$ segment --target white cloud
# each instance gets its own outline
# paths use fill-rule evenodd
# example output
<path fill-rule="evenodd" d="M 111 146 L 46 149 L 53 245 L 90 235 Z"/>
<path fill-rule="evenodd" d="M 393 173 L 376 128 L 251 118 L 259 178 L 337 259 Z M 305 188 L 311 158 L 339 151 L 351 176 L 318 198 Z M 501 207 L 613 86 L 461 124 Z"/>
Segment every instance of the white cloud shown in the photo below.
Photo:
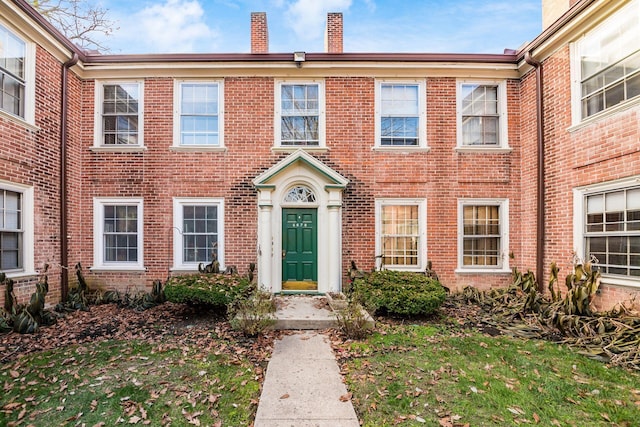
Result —
<path fill-rule="evenodd" d="M 346 10 L 351 6 L 352 0 L 297 0 L 292 3 L 290 3 L 286 13 L 287 23 L 294 31 L 298 38 L 304 40 L 312 40 L 323 36 L 324 32 L 324 25 L 327 12 L 340 12 Z"/>
<path fill-rule="evenodd" d="M 120 17 L 119 22 L 120 29 L 109 42 L 114 48 L 112 53 L 118 53 L 118 47 L 128 53 L 186 53 L 200 51 L 203 44 L 213 51 L 218 33 L 205 22 L 206 15 L 203 8 L 198 0 L 167 0 L 162 3 L 150 5 L 140 10 L 131 10 L 128 15 Z M 130 45 L 135 45 L 136 52 L 131 51 Z"/>

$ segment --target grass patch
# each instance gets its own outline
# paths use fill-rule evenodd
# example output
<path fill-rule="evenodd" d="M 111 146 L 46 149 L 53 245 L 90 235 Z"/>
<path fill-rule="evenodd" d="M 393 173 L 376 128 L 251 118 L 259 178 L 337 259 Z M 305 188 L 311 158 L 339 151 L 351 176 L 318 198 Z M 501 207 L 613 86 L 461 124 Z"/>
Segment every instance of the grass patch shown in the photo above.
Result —
<path fill-rule="evenodd" d="M 24 424 L 43 425 L 114 425 L 118 424 L 181 425 L 249 425 L 253 419 L 259 394 L 259 386 L 253 364 L 243 357 L 214 351 L 202 351 L 202 343 L 195 342 L 190 345 L 167 340 L 150 344 L 134 340 L 114 340 L 71 347 L 29 355 L 0 367 L 0 380 L 4 385 L 4 391 L 0 400 L 0 425 Z"/>
<path fill-rule="evenodd" d="M 543 341 L 517 339 L 505 336 L 493 337 L 433 326 L 380 324 L 379 332 L 360 342 L 346 343 L 342 362 L 357 413 L 366 426 L 393 425 L 397 423 L 412 425 L 444 425 L 498 426 L 524 424 L 571 426 L 636 426 L 640 410 L 640 376 L 638 372 L 608 366 L 580 355 L 565 346 Z"/>

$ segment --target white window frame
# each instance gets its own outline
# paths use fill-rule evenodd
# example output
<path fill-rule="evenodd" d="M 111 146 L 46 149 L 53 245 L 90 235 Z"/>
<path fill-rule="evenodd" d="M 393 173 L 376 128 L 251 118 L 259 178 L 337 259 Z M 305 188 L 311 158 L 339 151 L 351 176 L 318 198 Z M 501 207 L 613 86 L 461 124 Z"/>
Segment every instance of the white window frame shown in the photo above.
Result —
<path fill-rule="evenodd" d="M 144 226 L 144 219 L 143 198 L 105 198 L 97 197 L 93 199 L 93 219 L 94 263 L 90 270 L 119 271 L 145 271 L 144 262 L 144 238 L 143 234 Z M 104 206 L 119 206 L 117 205 L 137 206 L 137 237 L 138 259 L 136 262 L 104 262 Z"/>
<path fill-rule="evenodd" d="M 280 79 L 275 79 L 274 114 L 274 148 L 291 151 L 301 149 L 309 151 L 326 149 L 326 136 L 325 132 L 326 126 L 325 82 L 323 79 L 307 79 L 303 80 L 289 79 L 284 80 Z M 281 89 L 283 85 L 311 85 L 313 84 L 318 85 L 318 145 L 281 145 L 281 118 L 282 108 Z"/>
<path fill-rule="evenodd" d="M 8 181 L 0 180 L 0 189 L 21 193 L 22 197 L 22 247 L 23 251 L 22 256 L 22 268 L 15 270 L 8 270 L 4 272 L 8 278 L 18 278 L 36 275 L 34 255 L 34 219 L 35 215 L 34 194 L 34 188 L 30 186 L 26 186 L 13 183 Z"/>
<path fill-rule="evenodd" d="M 33 129 L 37 129 L 35 121 L 35 99 L 36 53 L 36 44 L 28 40 L 25 36 L 9 23 L 0 18 L 0 24 L 17 38 L 25 43 L 24 74 L 25 89 L 24 100 L 24 116 L 15 115 L 0 108 L 0 116 L 27 126 Z"/>
<path fill-rule="evenodd" d="M 461 152 L 511 152 L 508 138 L 507 87 L 506 80 L 474 80 L 458 79 L 456 85 L 456 120 L 457 140 L 456 151 Z M 498 104 L 497 108 L 498 120 L 498 145 L 463 145 L 462 106 L 462 88 L 464 85 L 497 86 L 497 98 Z"/>
<path fill-rule="evenodd" d="M 383 206 L 418 206 L 419 237 L 418 248 L 418 263 L 416 266 L 394 265 L 384 265 L 385 269 L 401 271 L 425 271 L 427 264 L 427 208 L 427 200 L 418 198 L 381 198 L 375 200 L 375 257 L 382 255 L 382 210 Z M 380 264 L 380 260 L 376 258 L 376 269 Z"/>
<path fill-rule="evenodd" d="M 585 213 L 586 209 L 585 202 L 586 196 L 594 193 L 607 192 L 612 192 L 640 185 L 640 175 L 636 175 L 628 178 L 602 183 L 595 184 L 574 188 L 573 193 L 573 234 L 574 252 L 579 259 L 585 261 L 586 253 L 586 236 L 584 232 L 586 224 L 586 217 Z M 618 276 L 614 276 L 602 273 L 602 283 L 636 288 L 640 288 L 640 279 L 631 279 Z"/>
<path fill-rule="evenodd" d="M 144 80 L 95 80 L 95 87 L 94 122 L 94 143 L 92 149 L 94 151 L 105 151 L 122 152 L 141 151 L 146 149 L 144 142 Z M 104 85 L 117 85 L 119 84 L 136 84 L 139 86 L 138 113 L 138 144 L 132 145 L 121 144 L 107 145 L 104 144 L 103 125 L 103 112 L 104 90 Z"/>
<path fill-rule="evenodd" d="M 198 267 L 201 262 L 184 262 L 183 257 L 183 238 L 182 234 L 183 224 L 183 209 L 184 205 L 215 206 L 218 208 L 218 245 L 217 250 L 218 260 L 222 271 L 225 267 L 225 252 L 224 235 L 225 227 L 224 214 L 225 210 L 224 205 L 224 198 L 202 198 L 180 197 L 173 197 L 173 264 L 172 271 L 198 271 Z"/>
<path fill-rule="evenodd" d="M 636 13 L 640 13 L 640 2 L 636 0 L 628 3 L 608 17 L 606 20 L 582 35 L 582 37 L 570 44 L 570 57 L 571 65 L 570 69 L 571 83 L 572 128 L 569 130 L 574 130 L 579 128 L 584 124 L 588 124 L 600 119 L 617 113 L 636 106 L 640 103 L 640 96 L 636 96 L 632 98 L 625 99 L 619 103 L 604 109 L 587 117 L 582 117 L 582 65 L 580 56 L 581 52 L 580 46 L 589 36 L 607 26 L 611 26 L 618 29 L 620 26 L 617 18 L 633 13 L 632 8 L 635 7 Z"/>
<path fill-rule="evenodd" d="M 224 79 L 212 79 L 210 80 L 174 80 L 174 94 L 173 141 L 172 150 L 177 151 L 225 151 L 224 136 Z M 207 144 L 191 145 L 182 145 L 182 140 L 181 136 L 182 130 L 181 126 L 182 108 L 182 87 L 184 84 L 205 85 L 212 85 L 214 84 L 218 86 L 218 110 L 217 114 L 218 120 L 218 145 Z"/>
<path fill-rule="evenodd" d="M 373 149 L 377 151 L 423 151 L 428 150 L 426 125 L 427 121 L 426 100 L 426 81 L 423 79 L 404 80 L 386 79 L 376 79 L 375 84 L 375 141 Z M 414 146 L 397 146 L 381 145 L 381 139 L 382 99 L 382 85 L 418 85 L 418 112 L 419 116 L 418 125 L 418 144 Z"/>
<path fill-rule="evenodd" d="M 458 234 L 457 239 L 458 251 L 458 267 L 455 272 L 458 273 L 511 273 L 509 262 L 509 200 L 500 198 L 464 198 L 458 200 Z M 463 215 L 465 206 L 499 206 L 500 234 L 500 253 L 498 266 L 480 267 L 482 266 L 465 266 L 463 261 L 464 243 L 464 219 Z"/>

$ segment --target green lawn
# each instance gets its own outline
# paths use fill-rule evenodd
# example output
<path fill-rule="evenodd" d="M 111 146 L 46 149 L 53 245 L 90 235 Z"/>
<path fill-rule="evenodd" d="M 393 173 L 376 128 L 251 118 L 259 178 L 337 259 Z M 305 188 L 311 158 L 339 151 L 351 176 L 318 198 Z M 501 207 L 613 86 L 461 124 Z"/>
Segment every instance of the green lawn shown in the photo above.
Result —
<path fill-rule="evenodd" d="M 342 343 L 338 350 L 356 411 L 364 426 L 411 425 L 456 426 L 495 426 L 537 424 L 547 426 L 637 426 L 640 419 L 640 372 L 611 367 L 579 355 L 565 346 L 543 341 L 517 339 L 504 336 L 494 337 L 443 326 L 378 324 L 378 332 L 363 341 Z"/>

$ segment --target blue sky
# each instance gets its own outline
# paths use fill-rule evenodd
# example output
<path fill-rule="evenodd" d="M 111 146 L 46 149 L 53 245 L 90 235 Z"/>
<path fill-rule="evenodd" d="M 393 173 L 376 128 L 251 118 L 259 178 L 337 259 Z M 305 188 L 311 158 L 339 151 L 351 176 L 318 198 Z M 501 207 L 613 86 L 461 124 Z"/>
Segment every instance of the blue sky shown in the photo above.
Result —
<path fill-rule="evenodd" d="M 250 12 L 266 12 L 269 29 L 269 50 L 273 53 L 300 51 L 324 52 L 324 29 L 327 12 L 342 12 L 344 16 L 344 52 L 357 52 L 502 53 L 505 48 L 516 49 L 541 33 L 541 0 L 331 0 L 101 0 L 102 7 L 107 8 L 118 29 L 106 42 L 112 53 L 184 53 L 193 52 L 224 53 L 246 53 L 250 51 Z"/>

